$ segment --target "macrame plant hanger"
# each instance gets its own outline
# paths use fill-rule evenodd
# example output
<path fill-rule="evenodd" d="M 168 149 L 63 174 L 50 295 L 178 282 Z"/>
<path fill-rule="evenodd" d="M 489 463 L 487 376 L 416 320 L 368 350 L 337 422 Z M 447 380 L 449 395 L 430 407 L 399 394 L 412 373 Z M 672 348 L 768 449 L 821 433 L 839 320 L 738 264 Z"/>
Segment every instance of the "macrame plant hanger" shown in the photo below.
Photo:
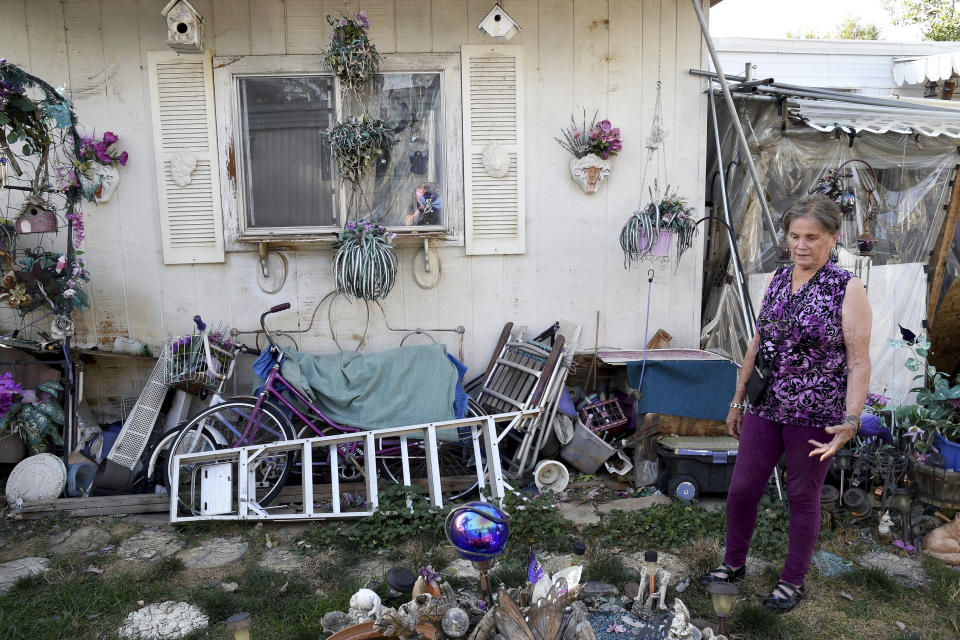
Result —
<path fill-rule="evenodd" d="M 658 39 L 656 92 L 652 119 L 649 134 L 645 143 L 646 153 L 641 174 L 641 197 L 638 206 L 621 231 L 620 241 L 624 254 L 624 268 L 629 269 L 634 261 L 649 259 L 668 260 L 667 256 L 650 256 L 650 248 L 657 242 L 659 223 L 654 226 L 644 212 L 643 197 L 644 192 L 649 194 L 650 202 L 657 205 L 668 192 L 669 187 L 666 183 L 665 140 L 667 133 L 663 126 L 662 87 L 662 65 L 663 51 L 662 40 L 663 2 L 660 0 L 658 15 Z M 641 238 L 645 238 L 644 246 L 640 246 Z M 652 178 L 652 184 L 647 181 Z"/>

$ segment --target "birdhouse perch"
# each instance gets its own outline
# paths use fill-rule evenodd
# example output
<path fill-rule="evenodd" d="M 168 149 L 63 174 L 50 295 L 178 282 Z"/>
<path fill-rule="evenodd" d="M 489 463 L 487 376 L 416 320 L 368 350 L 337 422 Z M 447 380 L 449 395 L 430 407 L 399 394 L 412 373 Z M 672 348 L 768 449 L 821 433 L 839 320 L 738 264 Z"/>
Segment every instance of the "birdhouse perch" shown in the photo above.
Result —
<path fill-rule="evenodd" d="M 167 45 L 176 50 L 190 53 L 203 52 L 204 20 L 197 10 L 186 0 L 171 0 L 162 11 L 162 15 L 166 19 L 168 30 Z"/>

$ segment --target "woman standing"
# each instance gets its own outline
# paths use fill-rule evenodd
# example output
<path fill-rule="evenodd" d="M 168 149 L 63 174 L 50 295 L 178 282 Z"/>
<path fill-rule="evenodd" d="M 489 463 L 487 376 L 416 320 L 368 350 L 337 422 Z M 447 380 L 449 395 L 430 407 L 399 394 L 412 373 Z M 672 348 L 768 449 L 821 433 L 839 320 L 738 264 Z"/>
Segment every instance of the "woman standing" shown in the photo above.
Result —
<path fill-rule="evenodd" d="M 786 233 L 794 264 L 777 270 L 769 283 L 758 319 L 757 332 L 747 350 L 736 391 L 726 421 L 730 435 L 741 440 L 727 501 L 726 553 L 723 564 L 700 579 L 704 585 L 714 581 L 736 581 L 743 578 L 747 553 L 756 522 L 758 505 L 776 463 L 785 452 L 790 513 L 788 554 L 779 582 L 763 604 L 780 612 L 791 610 L 804 596 L 803 584 L 820 530 L 820 492 L 833 455 L 857 433 L 868 389 L 870 373 L 869 349 L 872 315 L 865 291 L 859 279 L 829 261 L 838 239 L 842 213 L 832 200 L 819 195 L 802 198 L 787 209 L 780 224 Z M 758 350 L 769 367 L 769 382 L 761 397 L 746 407 L 746 388 Z"/>

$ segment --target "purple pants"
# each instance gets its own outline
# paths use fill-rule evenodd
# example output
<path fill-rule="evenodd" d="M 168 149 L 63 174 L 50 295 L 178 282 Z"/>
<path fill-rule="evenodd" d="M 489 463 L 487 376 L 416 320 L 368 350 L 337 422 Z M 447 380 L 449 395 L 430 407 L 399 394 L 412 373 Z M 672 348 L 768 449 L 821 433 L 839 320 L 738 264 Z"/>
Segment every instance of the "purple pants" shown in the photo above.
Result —
<path fill-rule="evenodd" d="M 725 562 L 733 567 L 744 566 L 757 518 L 758 505 L 774 467 L 786 451 L 787 491 L 790 509 L 788 554 L 780 579 L 796 585 L 802 585 L 810 564 L 820 529 L 820 494 L 832 457 L 820 463 L 819 457 L 808 457 L 814 447 L 807 440 L 828 441 L 833 437 L 819 429 L 779 423 L 746 413 L 743 420 L 737 458 L 727 499 L 727 525 Z"/>

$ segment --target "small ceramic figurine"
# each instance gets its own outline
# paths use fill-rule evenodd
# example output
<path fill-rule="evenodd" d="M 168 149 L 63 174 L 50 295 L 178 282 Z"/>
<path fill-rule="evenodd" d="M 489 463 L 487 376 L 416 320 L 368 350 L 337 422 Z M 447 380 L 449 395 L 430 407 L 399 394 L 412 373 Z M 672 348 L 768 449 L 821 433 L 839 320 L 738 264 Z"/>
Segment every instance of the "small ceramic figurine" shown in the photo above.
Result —
<path fill-rule="evenodd" d="M 678 597 L 674 604 L 674 616 L 667 637 L 671 640 L 688 640 L 694 637 L 694 632 L 696 628 L 690 623 L 690 615 L 688 609 Z"/>
<path fill-rule="evenodd" d="M 361 589 L 351 597 L 348 613 L 354 625 L 372 621 L 377 618 L 382 608 L 381 600 L 377 593 L 369 589 Z"/>
<path fill-rule="evenodd" d="M 879 519 L 877 532 L 878 538 L 888 541 L 893 539 L 893 521 L 888 510 Z"/>

